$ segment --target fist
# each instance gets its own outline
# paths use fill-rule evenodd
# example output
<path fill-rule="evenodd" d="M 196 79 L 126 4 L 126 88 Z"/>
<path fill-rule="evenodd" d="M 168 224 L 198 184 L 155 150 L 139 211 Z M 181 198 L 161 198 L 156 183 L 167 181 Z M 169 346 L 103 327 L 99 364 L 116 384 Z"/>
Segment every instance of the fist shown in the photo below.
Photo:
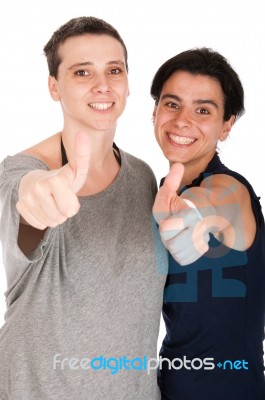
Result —
<path fill-rule="evenodd" d="M 165 180 L 164 184 L 157 194 L 153 208 L 153 215 L 159 225 L 159 230 L 162 242 L 177 262 L 181 265 L 187 265 L 193 263 L 203 255 L 209 248 L 208 244 L 209 236 L 205 222 L 202 216 L 194 204 L 189 200 L 177 195 L 184 173 L 184 166 L 181 164 L 174 164 Z"/>
<path fill-rule="evenodd" d="M 90 154 L 90 148 L 87 135 L 83 131 L 76 134 L 73 160 L 61 168 L 56 170 L 47 171 L 39 170 L 32 171 L 24 176 L 21 180 L 18 193 L 19 199 L 16 206 L 21 216 L 26 223 L 38 229 L 44 229 L 48 227 L 55 227 L 74 215 L 79 211 L 80 205 L 77 194 L 86 181 L 89 168 Z"/>

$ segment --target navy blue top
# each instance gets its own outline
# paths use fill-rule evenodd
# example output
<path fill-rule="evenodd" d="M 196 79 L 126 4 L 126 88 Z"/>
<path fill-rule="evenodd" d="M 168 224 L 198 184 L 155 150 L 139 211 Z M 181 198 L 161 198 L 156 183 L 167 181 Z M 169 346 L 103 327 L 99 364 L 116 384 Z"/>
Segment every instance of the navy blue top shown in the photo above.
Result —
<path fill-rule="evenodd" d="M 243 184 L 248 189 L 257 226 L 256 237 L 248 251 L 236 251 L 222 245 L 211 235 L 209 251 L 197 261 L 187 266 L 182 267 L 169 255 L 169 272 L 164 293 L 163 316 L 165 321 L 167 333 L 162 345 L 160 356 L 174 361 L 173 366 L 170 370 L 167 361 L 162 362 L 162 368 L 157 375 L 163 400 L 265 400 L 265 388 L 263 360 L 264 319 L 265 311 L 265 236 L 264 221 L 259 200 L 252 187 L 243 176 L 230 170 L 222 164 L 216 153 L 205 171 L 187 187 L 183 188 L 182 193 L 189 187 L 199 186 L 204 178 L 213 174 L 224 174 L 232 176 Z M 232 204 L 228 207 L 238 207 Z"/>

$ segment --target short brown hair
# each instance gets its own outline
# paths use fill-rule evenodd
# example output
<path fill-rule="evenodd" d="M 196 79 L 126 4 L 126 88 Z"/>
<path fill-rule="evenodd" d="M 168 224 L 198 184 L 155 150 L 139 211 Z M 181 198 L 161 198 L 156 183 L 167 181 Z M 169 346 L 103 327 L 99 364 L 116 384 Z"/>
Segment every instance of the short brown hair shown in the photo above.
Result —
<path fill-rule="evenodd" d="M 76 36 L 87 34 L 108 35 L 114 38 L 120 42 L 123 47 L 124 51 L 126 69 L 128 70 L 128 56 L 126 47 L 120 35 L 116 29 L 111 25 L 105 21 L 101 19 L 94 17 L 83 17 L 85 16 L 76 18 L 70 20 L 54 32 L 52 36 L 48 42 L 44 47 L 44 54 L 46 55 L 49 71 L 50 76 L 57 78 L 58 73 L 58 69 L 61 62 L 58 52 L 59 47 L 66 39 L 71 37 Z"/>

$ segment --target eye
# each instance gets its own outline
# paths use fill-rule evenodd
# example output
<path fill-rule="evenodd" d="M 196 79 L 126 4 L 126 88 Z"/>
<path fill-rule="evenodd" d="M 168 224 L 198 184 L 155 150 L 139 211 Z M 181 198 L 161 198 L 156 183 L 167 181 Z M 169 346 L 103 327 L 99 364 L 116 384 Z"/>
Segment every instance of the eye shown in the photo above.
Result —
<path fill-rule="evenodd" d="M 110 74 L 115 75 L 117 75 L 123 72 L 122 69 L 118 68 L 114 68 L 110 70 Z"/>
<path fill-rule="evenodd" d="M 83 77 L 81 76 L 88 76 L 90 74 L 89 71 L 85 70 L 77 70 L 79 71 L 75 71 L 75 75 Z"/>
<path fill-rule="evenodd" d="M 179 105 L 173 102 L 168 102 L 164 104 L 169 108 L 174 109 L 178 109 L 179 107 Z"/>
<path fill-rule="evenodd" d="M 206 115 L 211 113 L 209 111 L 209 110 L 205 108 L 199 108 L 198 110 L 197 108 L 197 113 Z"/>

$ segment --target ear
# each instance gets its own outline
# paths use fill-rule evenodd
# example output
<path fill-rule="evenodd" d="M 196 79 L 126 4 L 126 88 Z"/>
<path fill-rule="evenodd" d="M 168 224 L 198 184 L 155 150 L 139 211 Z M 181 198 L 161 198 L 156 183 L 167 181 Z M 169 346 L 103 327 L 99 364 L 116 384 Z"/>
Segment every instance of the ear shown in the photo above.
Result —
<path fill-rule="evenodd" d="M 50 94 L 53 100 L 58 101 L 60 100 L 60 97 L 58 91 L 58 83 L 55 77 L 51 76 L 49 76 L 48 81 L 48 86 Z"/>
<path fill-rule="evenodd" d="M 220 141 L 224 141 L 228 136 L 232 128 L 235 121 L 235 117 L 233 114 L 229 119 L 229 120 L 224 122 L 223 129 L 223 130 L 221 134 L 219 139 Z"/>
<path fill-rule="evenodd" d="M 157 111 L 157 106 L 155 106 L 153 110 L 152 116 L 152 120 L 153 122 L 154 123 Z"/>

